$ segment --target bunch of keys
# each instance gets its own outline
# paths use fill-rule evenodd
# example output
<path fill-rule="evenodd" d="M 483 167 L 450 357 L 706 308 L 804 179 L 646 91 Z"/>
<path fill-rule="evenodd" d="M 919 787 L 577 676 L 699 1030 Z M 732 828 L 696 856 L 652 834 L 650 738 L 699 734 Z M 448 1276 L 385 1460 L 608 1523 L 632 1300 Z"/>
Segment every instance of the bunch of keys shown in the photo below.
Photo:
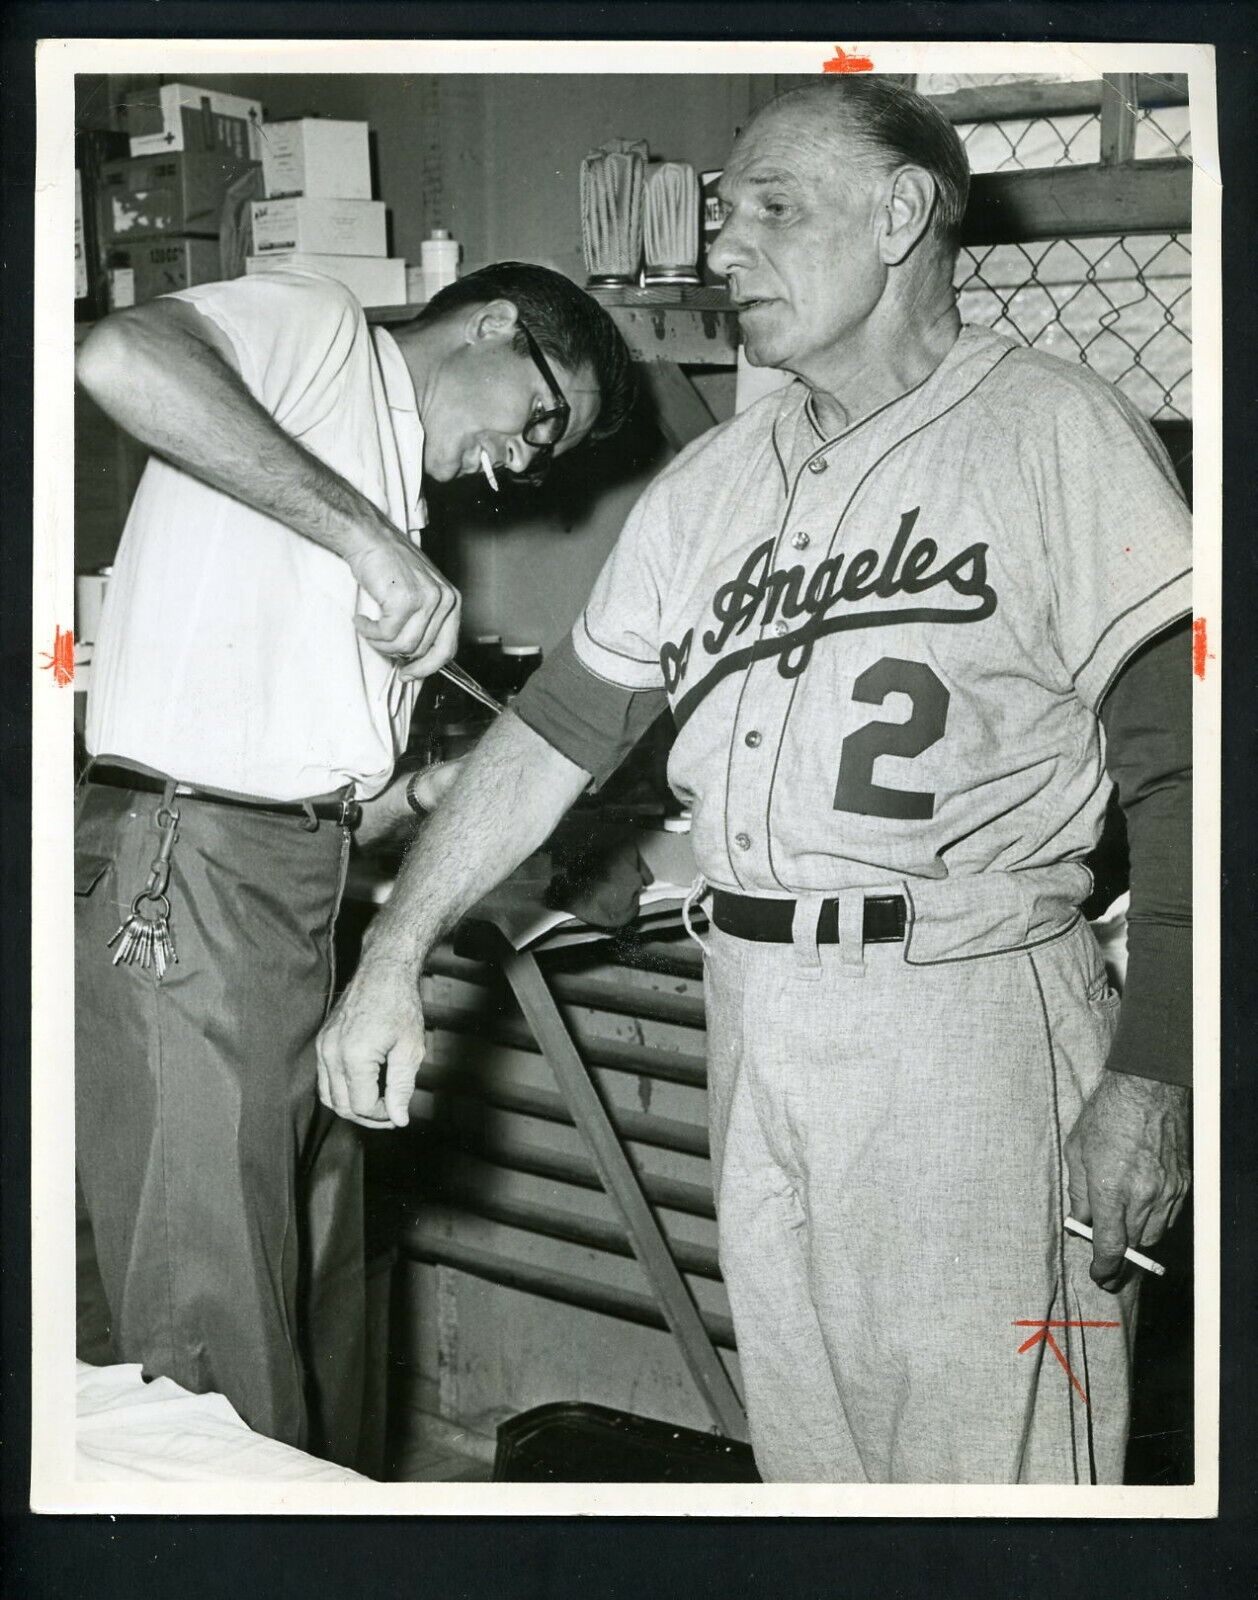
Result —
<path fill-rule="evenodd" d="M 169 965 L 178 960 L 169 923 L 170 903 L 165 891 L 169 880 L 171 851 L 176 838 L 180 812 L 176 809 L 164 806 L 155 815 L 161 834 L 158 852 L 153 860 L 145 887 L 133 900 L 130 914 L 108 942 L 107 949 L 121 940 L 113 959 L 114 966 L 124 963 L 135 963 L 146 969 L 154 967 L 159 982 Z"/>

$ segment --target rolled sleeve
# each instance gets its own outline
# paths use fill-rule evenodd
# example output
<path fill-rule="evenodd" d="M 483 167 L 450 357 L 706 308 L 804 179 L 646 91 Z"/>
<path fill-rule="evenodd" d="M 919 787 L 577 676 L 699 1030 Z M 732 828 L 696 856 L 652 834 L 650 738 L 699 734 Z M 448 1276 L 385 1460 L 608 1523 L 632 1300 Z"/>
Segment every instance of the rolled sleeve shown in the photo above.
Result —
<path fill-rule="evenodd" d="M 601 784 L 609 778 L 668 704 L 663 690 L 633 690 L 607 681 L 584 667 L 569 638 L 553 651 L 511 706 L 516 715 L 553 747 Z"/>

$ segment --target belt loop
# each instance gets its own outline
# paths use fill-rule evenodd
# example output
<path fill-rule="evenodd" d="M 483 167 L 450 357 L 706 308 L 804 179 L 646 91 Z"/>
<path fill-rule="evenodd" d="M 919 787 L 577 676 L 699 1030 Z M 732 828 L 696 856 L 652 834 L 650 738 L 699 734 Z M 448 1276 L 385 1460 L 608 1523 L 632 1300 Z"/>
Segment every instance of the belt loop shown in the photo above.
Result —
<path fill-rule="evenodd" d="M 694 908 L 707 892 L 709 887 L 706 879 L 701 873 L 694 881 L 682 904 L 681 913 L 684 928 L 688 935 L 700 946 L 705 958 L 709 955 L 708 941 L 695 931 L 691 919 Z"/>
<path fill-rule="evenodd" d="M 863 975 L 865 969 L 864 946 L 864 892 L 859 889 L 846 889 L 838 894 L 837 925 L 840 963 L 852 975 Z"/>
<path fill-rule="evenodd" d="M 300 825 L 304 831 L 313 833 L 319 830 L 319 820 L 315 813 L 313 803 L 308 799 L 303 799 L 300 803 L 305 816 Z"/>
<path fill-rule="evenodd" d="M 796 899 L 792 922 L 792 939 L 795 962 L 799 975 L 814 980 L 820 978 L 822 969 L 818 938 L 820 918 L 825 897 L 819 894 L 801 896 Z"/>

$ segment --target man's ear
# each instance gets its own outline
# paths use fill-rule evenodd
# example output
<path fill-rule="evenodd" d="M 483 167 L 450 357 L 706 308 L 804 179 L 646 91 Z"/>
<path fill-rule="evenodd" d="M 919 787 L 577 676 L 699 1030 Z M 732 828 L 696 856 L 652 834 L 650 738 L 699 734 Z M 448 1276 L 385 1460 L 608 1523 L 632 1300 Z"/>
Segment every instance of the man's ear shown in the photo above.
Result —
<path fill-rule="evenodd" d="M 505 341 L 513 337 L 519 324 L 518 308 L 509 299 L 497 298 L 476 307 L 468 314 L 464 328 L 465 339 L 470 344 L 485 342 Z"/>
<path fill-rule="evenodd" d="M 887 265 L 897 265 L 906 260 L 926 232 L 937 198 L 937 184 L 934 176 L 922 167 L 907 165 L 898 169 L 892 174 L 886 194 L 880 244 L 881 259 Z"/>

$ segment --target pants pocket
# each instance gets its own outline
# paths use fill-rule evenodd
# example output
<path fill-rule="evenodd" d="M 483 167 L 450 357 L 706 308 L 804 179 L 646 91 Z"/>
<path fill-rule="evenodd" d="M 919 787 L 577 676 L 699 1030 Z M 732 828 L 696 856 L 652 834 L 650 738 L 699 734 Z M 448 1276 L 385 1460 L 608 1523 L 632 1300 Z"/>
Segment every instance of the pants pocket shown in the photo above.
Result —
<path fill-rule="evenodd" d="M 112 865 L 111 858 L 90 851 L 76 848 L 74 858 L 74 892 L 77 897 L 90 895 Z"/>

